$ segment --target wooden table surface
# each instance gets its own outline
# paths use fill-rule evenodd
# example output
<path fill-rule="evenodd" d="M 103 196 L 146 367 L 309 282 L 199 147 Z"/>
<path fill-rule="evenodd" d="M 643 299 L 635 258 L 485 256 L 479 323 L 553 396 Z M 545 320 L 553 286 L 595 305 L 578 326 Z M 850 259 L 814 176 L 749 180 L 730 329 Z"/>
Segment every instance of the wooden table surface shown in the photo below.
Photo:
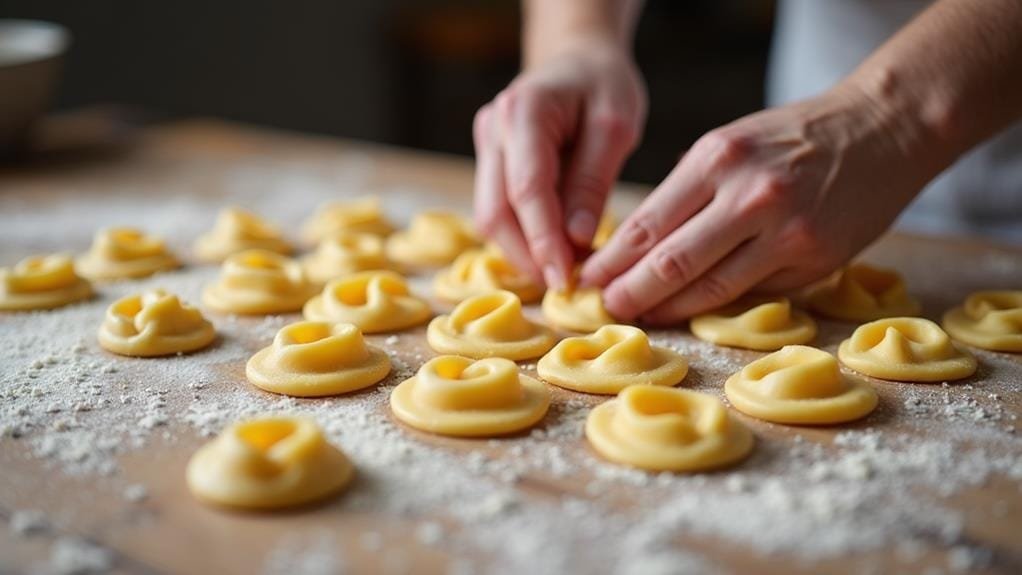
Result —
<path fill-rule="evenodd" d="M 187 494 L 182 475 L 188 456 L 204 441 L 191 426 L 173 418 L 141 448 L 124 450 L 112 477 L 66 473 L 31 452 L 27 438 L 0 437 L 0 519 L 9 518 L 18 510 L 39 509 L 51 520 L 51 529 L 28 537 L 0 527 L 0 573 L 27 572 L 47 565 L 55 541 L 73 535 L 113 550 L 117 572 L 192 573 L 254 573 L 267 569 L 270 552 L 290 535 L 325 532 L 329 546 L 341 550 L 351 572 L 484 572 L 501 570 L 489 560 L 495 551 L 420 540 L 412 520 L 370 509 L 345 507 L 344 499 L 325 506 L 277 515 L 228 513 L 200 506 Z M 270 162 L 287 167 L 288 174 L 342 172 L 347 181 L 382 194 L 389 209 L 406 211 L 416 203 L 468 207 L 472 181 L 469 160 L 315 137 L 284 134 L 212 121 L 190 121 L 151 129 L 121 149 L 82 155 L 57 153 L 50 159 L 0 169 L 0 263 L 7 265 L 32 252 L 86 248 L 90 229 L 116 219 L 120 206 L 150 201 L 158 213 L 164 197 L 193 197 L 214 203 L 233 199 L 253 179 L 240 179 L 225 187 L 224 174 Z M 897 549 L 898 536 L 889 545 L 809 558 L 792 549 L 771 553 L 715 533 L 679 530 L 675 544 L 723 572 L 903 572 L 971 570 L 992 573 L 1022 573 L 1022 478 L 999 473 L 943 496 L 940 504 L 959 514 L 964 525 L 953 541 L 931 540 L 909 558 Z M 872 429 L 901 436 L 924 435 L 960 449 L 982 447 L 994 454 L 1020 457 L 1022 446 L 1014 429 L 1022 409 L 1022 360 L 1019 356 L 976 351 L 983 367 L 966 388 L 877 384 L 882 408 L 864 422 L 837 428 L 789 428 L 740 417 L 753 429 L 763 452 L 776 453 L 807 441 L 830 449 L 833 438 L 844 429 Z M 864 258 L 902 270 L 912 291 L 924 302 L 924 315 L 934 318 L 976 288 L 1022 288 L 1022 251 L 979 241 L 891 235 L 867 251 Z M 913 393 L 927 401 L 949 393 L 969 394 L 998 411 L 997 421 L 948 421 L 946 437 L 940 425 L 905 413 L 906 398 Z M 585 467 L 557 477 L 536 470 L 516 479 L 513 486 L 523 499 L 541 506 L 562 498 L 595 499 L 584 487 L 593 470 Z M 722 349 L 693 360 L 694 374 L 684 385 L 719 394 L 726 372 L 762 354 Z M 61 230 L 24 223 L 69 203 L 107 207 L 107 221 Z M 442 450 L 461 462 L 480 449 L 491 459 L 504 458 L 516 439 L 496 442 L 451 441 L 405 430 L 417 442 Z M 606 499 L 654 510 L 656 502 L 641 498 L 644 482 L 611 480 Z M 404 337 L 393 352 L 410 364 L 427 353 L 420 330 Z M 831 351 L 855 327 L 822 321 L 819 345 Z M 185 240 L 209 222 L 171 222 L 175 209 L 169 205 L 166 216 L 153 215 L 146 225 L 183 228 Z M 431 511 L 453 542 L 459 532 L 488 528 L 454 520 L 438 508 Z M 308 212 L 309 205 L 283 206 L 277 196 L 273 216 L 291 224 Z M 619 215 L 637 202 L 639 186 L 623 186 L 614 199 Z M 685 329 L 653 334 L 655 338 L 702 350 Z M 772 464 L 756 459 L 737 470 L 751 477 L 769 477 Z M 141 504 L 124 500 L 124 484 L 145 484 L 149 496 Z M 979 550 L 983 561 L 955 564 L 952 549 L 964 546 Z M 0 350 L 0 387 L 12 381 L 13 357 Z M 115 377 L 132 375 L 131 361 L 105 355 L 93 344 L 87 353 L 124 365 Z M 254 350 L 266 344 L 262 331 L 254 330 L 244 343 L 241 349 Z M 608 564 L 588 564 L 581 553 L 578 571 L 606 572 L 617 569 Z M 555 405 L 574 397 L 594 405 L 600 399 L 554 390 Z M 593 459 L 581 440 L 564 438 L 565 449 Z M 384 547 L 360 544 L 367 532 L 384 534 Z M 0 335 L 9 336 L 17 323 L 0 313 Z M 239 355 L 229 376 L 236 379 L 245 355 Z M 410 199 L 421 188 L 434 191 L 428 198 Z M 727 474 L 709 474 L 706 482 L 725 481 Z M 183 188 L 176 174 L 187 172 L 190 185 Z M 111 299 L 105 296 L 95 307 L 99 311 Z M 747 513 L 761 512 L 753 501 Z M 237 393 L 258 393 L 247 387 Z"/>

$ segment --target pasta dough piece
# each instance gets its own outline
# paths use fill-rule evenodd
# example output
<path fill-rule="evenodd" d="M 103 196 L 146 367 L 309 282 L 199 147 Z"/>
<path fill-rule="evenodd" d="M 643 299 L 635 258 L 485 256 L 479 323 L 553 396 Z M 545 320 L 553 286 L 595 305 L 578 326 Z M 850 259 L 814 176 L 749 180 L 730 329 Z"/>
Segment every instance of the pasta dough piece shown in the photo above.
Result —
<path fill-rule="evenodd" d="M 298 262 L 284 256 L 263 250 L 248 250 L 229 257 L 223 264 L 220 279 L 203 290 L 202 299 L 203 304 L 219 312 L 244 314 L 272 314 L 298 311 L 315 292 L 315 287 L 307 281 Z"/>
<path fill-rule="evenodd" d="M 609 325 L 601 328 L 591 335 L 567 338 L 559 343 L 537 363 L 537 372 L 541 379 L 560 387 L 593 394 L 615 394 L 632 384 L 644 384 L 662 386 L 674 386 L 683 380 L 688 371 L 688 362 L 683 356 L 669 349 L 651 346 L 647 334 L 637 327 L 621 325 Z"/>
<path fill-rule="evenodd" d="M 253 213 L 236 207 L 230 207 L 221 211 L 212 230 L 196 239 L 194 250 L 200 260 L 217 263 L 229 256 L 250 249 L 261 249 L 286 255 L 292 252 L 292 247 L 283 237 L 279 229 Z"/>
<path fill-rule="evenodd" d="M 0 310 L 28 310 L 51 309 L 89 298 L 94 294 L 90 282 L 76 275 L 71 257 L 64 254 L 52 254 L 25 258 L 12 267 L 0 268 Z"/>
<path fill-rule="evenodd" d="M 304 225 L 302 231 L 303 239 L 310 244 L 317 244 L 326 238 L 338 232 L 347 231 L 367 233 L 383 236 L 391 234 L 394 230 L 393 226 L 384 214 L 378 198 L 373 195 L 343 202 L 331 202 L 320 207 L 317 211 Z"/>
<path fill-rule="evenodd" d="M 337 232 L 321 241 L 315 251 L 302 259 L 302 264 L 308 279 L 318 284 L 325 284 L 331 280 L 353 273 L 364 271 L 389 269 L 393 266 L 384 253 L 384 240 L 377 235 L 358 232 Z"/>
<path fill-rule="evenodd" d="M 120 227 L 101 229 L 96 235 L 89 251 L 76 260 L 76 269 L 81 275 L 91 280 L 110 280 L 145 277 L 160 271 L 165 271 L 179 267 L 180 263 L 167 249 L 162 239 L 147 235 L 136 228 Z"/>
<path fill-rule="evenodd" d="M 603 247 L 609 240 L 615 231 L 617 226 L 615 217 L 609 209 L 604 211 L 600 219 L 591 244 L 593 250 L 597 250 Z"/>
<path fill-rule="evenodd" d="M 414 268 L 447 266 L 465 251 L 480 245 L 480 240 L 474 232 L 471 223 L 462 216 L 454 213 L 435 211 L 428 211 L 415 215 L 408 229 L 394 234 L 388 238 L 386 248 L 389 258 L 403 265 Z"/>
<path fill-rule="evenodd" d="M 989 350 L 1009 352 L 1022 352 L 1022 290 L 1006 291 L 983 291 L 970 294 L 962 306 L 948 311 L 943 318 L 943 327 L 953 338 L 967 344 Z"/>
<path fill-rule="evenodd" d="M 493 436 L 516 432 L 531 427 L 542 419 L 549 408 L 550 395 L 543 383 L 520 373 L 517 365 L 509 359 L 489 358 L 475 361 L 461 356 L 443 355 L 432 359 L 422 366 L 416 375 L 398 385 L 393 391 L 390 399 L 391 409 L 397 418 L 411 427 L 438 434 L 454 436 Z"/>
<path fill-rule="evenodd" d="M 603 326 L 615 323 L 614 319 L 604 308 L 601 289 L 593 288 L 573 290 L 569 293 L 563 290 L 548 290 L 543 298 L 541 307 L 544 316 L 550 324 L 558 328 L 587 333 L 593 332 Z"/>
<path fill-rule="evenodd" d="M 356 326 L 346 323 L 335 324 L 304 321 L 291 324 L 280 329 L 270 346 L 261 350 L 251 357 L 246 366 L 246 376 L 253 385 L 269 392 L 300 397 L 316 397 L 341 394 L 365 388 L 383 380 L 391 370 L 391 363 L 386 353 L 380 349 L 366 344 L 361 333 Z"/>
<path fill-rule="evenodd" d="M 837 279 L 818 289 L 810 295 L 810 304 L 813 310 L 825 316 L 845 321 L 862 322 L 890 317 L 905 316 L 914 316 L 920 313 L 921 305 L 907 293 L 903 279 L 896 272 L 859 263 L 852 265 L 839 272 Z"/>
<path fill-rule="evenodd" d="M 514 294 L 507 291 L 497 291 L 467 299 L 458 305 L 451 314 L 436 317 L 427 328 L 427 341 L 436 352 L 462 355 L 474 358 L 501 357 L 513 360 L 523 360 L 541 356 L 553 346 L 555 339 L 553 333 L 546 328 L 530 321 L 523 316 L 521 300 Z"/>
<path fill-rule="evenodd" d="M 618 397 L 595 407 L 588 416 L 584 434 L 596 452 L 610 461 L 652 471 L 692 472 L 720 468 L 737 462 L 746 457 L 753 447 L 753 436 L 745 426 L 731 416 L 720 400 L 708 394 L 676 388 L 644 385 L 632 385 L 622 390 Z"/>
<path fill-rule="evenodd" d="M 189 461 L 186 473 L 188 487 L 194 496 L 205 503 L 237 508 L 266 510 L 297 506 L 325 499 L 343 490 L 354 477 L 354 466 L 341 450 L 328 442 L 315 422 L 307 418 L 288 416 L 269 416 L 235 423 L 196 452 Z"/>
<path fill-rule="evenodd" d="M 724 388 L 726 396 L 736 409 L 751 416 L 768 421 L 786 424 L 834 424 L 860 419 L 874 410 L 878 402 L 877 394 L 867 382 L 842 375 L 836 358 L 827 352 L 807 346 L 791 345 L 752 362 L 726 380 Z"/>
<path fill-rule="evenodd" d="M 476 249 L 467 251 L 458 257 L 451 266 L 438 272 L 434 280 L 434 290 L 437 298 L 456 303 L 471 297 L 499 290 L 506 290 L 516 294 L 523 302 L 528 303 L 540 300 L 544 289 L 533 282 L 531 278 L 517 269 L 496 250 L 490 249 Z"/>
<path fill-rule="evenodd" d="M 196 351 L 209 345 L 216 337 L 215 329 L 197 308 L 182 303 L 178 297 L 161 289 L 155 289 L 117 300 L 107 309 L 105 318 L 98 332 L 99 343 L 104 349 L 120 355 L 143 357 L 161 356 Z"/>
<path fill-rule="evenodd" d="M 787 297 L 771 298 L 747 298 L 723 307 L 715 311 L 692 318 L 690 325 L 692 333 L 703 340 L 719 345 L 766 351 L 773 351 L 788 345 L 809 343 L 816 336 L 817 326 L 809 315 L 793 309 Z"/>
<path fill-rule="evenodd" d="M 848 340 L 843 341 L 839 347 L 838 356 L 843 363 L 861 373 L 881 379 L 918 382 L 934 382 L 960 379 L 972 375 L 978 367 L 975 358 L 954 346 L 949 337 L 935 322 L 921 318 L 900 317 L 883 319 L 859 326 Z"/>
<path fill-rule="evenodd" d="M 427 302 L 411 293 L 405 279 L 396 273 L 387 271 L 370 271 L 360 273 L 330 282 L 320 295 L 313 297 L 304 307 L 303 312 L 306 319 L 316 321 L 352 323 L 366 333 L 375 333 L 401 330 L 425 323 L 433 314 Z"/>

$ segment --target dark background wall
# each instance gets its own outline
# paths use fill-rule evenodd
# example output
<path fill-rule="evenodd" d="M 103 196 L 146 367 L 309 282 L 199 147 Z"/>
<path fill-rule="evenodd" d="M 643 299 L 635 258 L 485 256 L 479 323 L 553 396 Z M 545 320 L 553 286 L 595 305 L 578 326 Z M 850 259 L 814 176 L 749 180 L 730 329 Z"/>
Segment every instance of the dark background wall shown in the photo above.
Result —
<path fill-rule="evenodd" d="M 470 155 L 473 112 L 506 84 L 518 69 L 518 3 L 510 0 L 222 1 L 140 2 L 136 0 L 0 0 L 0 17 L 37 18 L 59 22 L 70 28 L 74 37 L 56 105 L 61 108 L 114 103 L 142 109 L 155 118 L 211 115 L 268 125 Z M 761 107 L 773 3 L 736 0 L 649 0 L 638 30 L 636 53 L 652 96 L 645 141 L 624 171 L 627 179 L 651 182 L 661 179 L 683 150 L 707 130 Z"/>

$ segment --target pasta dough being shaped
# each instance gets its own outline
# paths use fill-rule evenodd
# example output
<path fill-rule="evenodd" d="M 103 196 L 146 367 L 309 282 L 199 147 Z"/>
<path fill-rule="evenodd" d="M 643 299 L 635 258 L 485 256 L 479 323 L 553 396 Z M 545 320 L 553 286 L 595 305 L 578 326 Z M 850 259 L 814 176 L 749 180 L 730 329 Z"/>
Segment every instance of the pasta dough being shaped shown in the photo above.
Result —
<path fill-rule="evenodd" d="M 383 239 L 377 235 L 358 232 L 338 232 L 322 240 L 314 252 L 301 259 L 303 267 L 309 280 L 318 284 L 324 284 L 331 280 L 353 273 L 371 270 L 382 270 L 392 268 L 391 263 L 385 255 Z"/>
<path fill-rule="evenodd" d="M 890 317 L 918 315 L 921 309 L 920 303 L 908 294 L 902 277 L 896 272 L 859 263 L 850 266 L 840 271 L 836 279 L 821 287 L 810 295 L 810 304 L 813 310 L 827 317 L 854 322 L 863 322 Z"/>
<path fill-rule="evenodd" d="M 978 367 L 975 358 L 954 346 L 949 337 L 935 322 L 921 318 L 900 317 L 882 319 L 859 326 L 850 338 L 840 343 L 838 355 L 842 363 L 863 374 L 882 379 L 915 382 L 938 382 L 965 378 L 973 374 Z"/>
<path fill-rule="evenodd" d="M 535 283 L 530 277 L 516 268 L 497 250 L 481 248 L 467 251 L 460 255 L 451 266 L 438 272 L 434 280 L 434 289 L 436 296 L 444 300 L 457 303 L 471 297 L 499 290 L 514 292 L 525 304 L 540 300 L 544 289 Z"/>
<path fill-rule="evenodd" d="M 693 334 L 703 340 L 719 345 L 765 351 L 777 350 L 787 345 L 808 343 L 816 337 L 817 326 L 809 315 L 793 309 L 787 297 L 771 298 L 746 298 L 709 313 L 694 317 L 690 322 L 690 328 Z"/>
<path fill-rule="evenodd" d="M 721 401 L 712 395 L 676 388 L 645 385 L 632 385 L 622 390 L 618 397 L 595 407 L 588 416 L 585 427 L 585 435 L 594 450 L 609 461 L 652 471 L 693 472 L 719 468 L 736 463 L 747 456 L 753 447 L 753 436 L 745 426 L 731 416 Z"/>
<path fill-rule="evenodd" d="M 286 255 L 292 252 L 292 247 L 283 237 L 278 228 L 251 212 L 235 207 L 223 209 L 219 214 L 212 230 L 195 240 L 194 250 L 198 258 L 204 261 L 216 263 L 221 262 L 230 255 L 250 249 L 261 249 Z"/>
<path fill-rule="evenodd" d="M 836 358 L 827 352 L 807 346 L 791 345 L 752 362 L 726 380 L 724 388 L 727 398 L 736 409 L 756 418 L 781 424 L 834 424 L 860 419 L 874 410 L 878 402 L 877 394 L 867 382 L 842 375 Z"/>
<path fill-rule="evenodd" d="M 313 216 L 303 224 L 302 237 L 308 244 L 316 244 L 338 232 L 348 231 L 374 234 L 380 236 L 387 236 L 393 232 L 394 228 L 383 212 L 378 198 L 374 196 L 367 196 L 348 201 L 331 202 L 321 206 Z"/>
<path fill-rule="evenodd" d="M 411 427 L 441 435 L 478 437 L 508 434 L 531 427 L 542 419 L 549 408 L 550 394 L 543 383 L 520 373 L 517 365 L 511 360 L 500 358 L 473 360 L 461 356 L 443 355 L 432 359 L 422 366 L 416 375 L 398 385 L 393 391 L 390 399 L 391 409 L 397 418 Z"/>
<path fill-rule="evenodd" d="M 177 268 L 181 264 L 167 249 L 162 239 L 148 235 L 137 229 L 126 227 L 104 228 L 97 233 L 90 250 L 76 260 L 76 269 L 81 275 L 91 280 L 110 280 L 146 277 L 158 272 Z"/>
<path fill-rule="evenodd" d="M 607 209 L 602 215 L 598 223 L 591 245 L 593 250 L 597 250 L 603 247 L 609 240 L 615 231 L 617 226 L 615 218 L 611 210 Z"/>
<path fill-rule="evenodd" d="M 50 309 L 86 299 L 94 295 L 91 283 L 77 275 L 71 258 L 64 254 L 52 254 L 25 258 L 12 267 L 0 268 L 0 310 L 31 310 Z"/>
<path fill-rule="evenodd" d="M 287 325 L 278 331 L 272 344 L 253 355 L 246 365 L 246 377 L 254 385 L 269 392 L 298 397 L 317 397 L 341 394 L 365 388 L 377 383 L 385 378 L 391 369 L 391 361 L 383 350 L 366 344 L 361 333 L 356 326 L 347 323 L 333 324 L 322 322 L 303 321 Z"/>
<path fill-rule="evenodd" d="M 608 325 L 587 336 L 566 338 L 559 343 L 537 363 L 537 372 L 541 379 L 560 387 L 591 394 L 616 394 L 629 385 L 640 384 L 663 386 L 674 386 L 683 380 L 688 371 L 688 362 L 683 356 L 671 350 L 651 345 L 645 332 L 636 327 L 621 325 Z"/>
<path fill-rule="evenodd" d="M 398 274 L 390 271 L 368 271 L 331 281 L 320 294 L 314 297 L 306 303 L 303 310 L 304 318 L 315 321 L 352 323 L 366 333 L 375 333 L 401 330 L 424 323 L 433 315 L 428 303 L 410 292 L 406 280 Z"/>
<path fill-rule="evenodd" d="M 159 288 L 117 300 L 107 309 L 105 318 L 98 332 L 99 343 L 104 349 L 120 355 L 140 357 L 154 357 L 196 351 L 209 345 L 216 337 L 215 329 L 196 307 L 182 303 L 178 297 Z"/>
<path fill-rule="evenodd" d="M 451 314 L 436 317 L 428 326 L 427 339 L 430 346 L 439 353 L 455 354 L 474 358 L 499 357 L 515 360 L 524 360 L 541 356 L 553 346 L 555 339 L 554 334 L 548 329 L 530 321 L 523 315 L 521 302 L 515 294 L 507 291 L 497 291 L 467 299 L 458 305 Z"/>
<path fill-rule="evenodd" d="M 466 250 L 479 246 L 480 242 L 469 221 L 459 214 L 437 211 L 427 211 L 415 215 L 407 230 L 395 233 L 388 238 L 386 248 L 389 258 L 403 265 L 414 268 L 447 266 Z"/>
<path fill-rule="evenodd" d="M 298 311 L 315 292 L 315 287 L 307 281 L 298 262 L 275 253 L 263 250 L 249 250 L 227 257 L 222 267 L 220 278 L 203 290 L 202 299 L 203 304 L 220 312 L 242 314 L 272 314 Z"/>
<path fill-rule="evenodd" d="M 963 305 L 947 312 L 943 318 L 943 326 L 950 336 L 964 343 L 988 350 L 1010 352 L 1022 352 L 1022 290 L 984 291 L 974 293 L 967 297 Z"/>
<path fill-rule="evenodd" d="M 574 289 L 570 293 L 563 290 L 548 290 L 543 298 L 541 308 L 544 316 L 549 323 L 558 328 L 587 333 L 591 333 L 603 326 L 615 323 L 614 319 L 606 310 L 603 304 L 602 293 L 598 288 Z"/>
<path fill-rule="evenodd" d="M 233 424 L 213 440 L 201 447 L 190 459 L 186 472 L 188 488 L 196 498 L 206 503 L 236 508 L 266 510 L 298 506 L 325 499 L 343 490 L 354 477 L 354 466 L 341 450 L 328 442 L 315 422 L 307 418 L 288 416 L 266 416 Z"/>

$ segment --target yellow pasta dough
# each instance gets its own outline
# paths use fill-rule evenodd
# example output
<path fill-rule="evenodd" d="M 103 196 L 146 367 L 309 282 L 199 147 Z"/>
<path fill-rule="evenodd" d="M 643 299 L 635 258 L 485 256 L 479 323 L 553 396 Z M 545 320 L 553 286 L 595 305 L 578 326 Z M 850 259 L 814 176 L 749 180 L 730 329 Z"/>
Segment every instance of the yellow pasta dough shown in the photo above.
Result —
<path fill-rule="evenodd" d="M 850 338 L 840 344 L 838 355 L 842 363 L 861 373 L 877 378 L 889 380 L 921 382 L 934 382 L 960 379 L 972 375 L 978 366 L 975 358 L 954 346 L 949 337 L 935 322 L 921 318 L 899 317 L 879 320 L 859 326 Z"/>
<path fill-rule="evenodd" d="M 676 388 L 633 384 L 621 391 L 618 397 L 594 408 L 586 420 L 585 435 L 595 451 L 610 461 L 652 471 L 694 472 L 724 467 L 745 458 L 753 447 L 753 436 L 745 426 L 731 416 L 721 401 L 712 395 Z"/>
<path fill-rule="evenodd" d="M 195 243 L 194 250 L 199 259 L 209 262 L 221 262 L 228 256 L 250 249 L 261 249 L 287 255 L 292 252 L 292 247 L 283 237 L 279 229 L 253 213 L 236 207 L 221 210 L 212 230 L 198 238 Z"/>
<path fill-rule="evenodd" d="M 943 317 L 943 327 L 954 339 L 984 349 L 1009 352 L 1022 352 L 1022 290 L 983 291 L 970 294 L 962 306 L 948 311 Z"/>
<path fill-rule="evenodd" d="M 302 264 L 308 279 L 318 284 L 324 284 L 330 280 L 361 271 L 390 269 L 392 265 L 385 254 L 383 239 L 378 235 L 351 231 L 332 234 L 321 241 L 315 251 L 302 259 Z"/>
<path fill-rule="evenodd" d="M 603 247 L 609 240 L 615 231 L 617 226 L 613 213 L 609 209 L 604 211 L 600 219 L 592 241 L 592 249 L 597 250 Z"/>
<path fill-rule="evenodd" d="M 688 371 L 688 363 L 684 357 L 671 350 L 651 345 L 645 332 L 636 327 L 621 325 L 608 325 L 587 336 L 565 338 L 537 363 L 537 374 L 544 380 L 560 387 L 593 394 L 615 394 L 632 384 L 644 384 L 661 386 L 674 386 L 683 380 Z"/>
<path fill-rule="evenodd" d="M 603 304 L 602 293 L 598 288 L 574 289 L 570 292 L 563 290 L 548 290 L 543 298 L 541 308 L 544 316 L 549 323 L 558 328 L 587 333 L 595 331 L 603 326 L 615 323 L 614 319 L 606 310 Z"/>
<path fill-rule="evenodd" d="M 427 327 L 427 341 L 436 352 L 462 355 L 474 358 L 501 357 L 513 360 L 522 360 L 538 357 L 545 353 L 553 346 L 555 339 L 553 333 L 548 329 L 528 320 L 523 314 L 521 300 L 514 294 L 507 291 L 497 291 L 467 299 L 458 305 L 451 314 L 437 317 Z"/>
<path fill-rule="evenodd" d="M 384 379 L 390 371 L 391 363 L 386 353 L 380 349 L 366 344 L 361 333 L 356 326 L 346 323 L 335 324 L 304 321 L 291 324 L 280 329 L 270 346 L 261 350 L 251 357 L 246 366 L 246 376 L 253 385 L 270 392 L 299 397 L 314 397 L 341 394 L 368 387 Z"/>
<path fill-rule="evenodd" d="M 788 345 L 808 343 L 816 336 L 817 328 L 811 317 L 800 311 L 792 309 L 790 301 L 784 297 L 770 298 L 747 298 L 723 307 L 715 311 L 692 318 L 690 325 L 692 333 L 701 339 L 719 345 L 766 351 L 776 350 Z"/>
<path fill-rule="evenodd" d="M 314 215 L 303 225 L 302 236 L 305 241 L 310 244 L 317 244 L 326 238 L 338 232 L 349 231 L 375 234 L 381 236 L 386 236 L 393 232 L 394 228 L 383 212 L 378 197 L 368 196 L 348 201 L 331 202 L 320 207 Z"/>
<path fill-rule="evenodd" d="M 870 321 L 887 317 L 916 316 L 921 310 L 920 303 L 908 294 L 903 279 L 896 272 L 859 263 L 851 265 L 838 273 L 836 277 L 813 292 L 810 297 L 810 303 L 813 310 L 825 316 L 841 320 L 856 322 Z"/>
<path fill-rule="evenodd" d="M 388 238 L 386 247 L 389 258 L 405 266 L 416 268 L 443 266 L 449 264 L 465 251 L 480 245 L 480 241 L 468 220 L 459 214 L 437 211 L 428 211 L 416 215 L 412 220 L 408 229 L 394 234 Z"/>
<path fill-rule="evenodd" d="M 515 293 L 525 304 L 539 300 L 543 292 L 543 288 L 535 283 L 530 277 L 516 268 L 501 255 L 498 250 L 484 248 L 470 250 L 460 255 L 451 266 L 438 272 L 434 280 L 434 290 L 437 297 L 450 302 L 459 302 L 470 297 L 488 293 L 497 290 L 505 290 Z"/>
<path fill-rule="evenodd" d="M 791 345 L 752 362 L 725 381 L 724 391 L 728 399 L 739 411 L 760 419 L 783 424 L 834 424 L 860 419 L 874 410 L 878 402 L 877 394 L 867 382 L 841 374 L 836 358 L 827 352 L 807 346 Z"/>
<path fill-rule="evenodd" d="M 308 301 L 302 310 L 306 319 L 315 321 L 352 323 L 366 333 L 375 333 L 401 330 L 424 323 L 433 315 L 427 302 L 411 293 L 405 279 L 397 273 L 386 271 L 369 271 L 348 276 L 330 282 L 322 292 Z"/>
<path fill-rule="evenodd" d="M 341 450 L 328 442 L 314 421 L 302 417 L 280 416 L 267 416 L 232 424 L 216 438 L 200 448 L 189 461 L 186 473 L 188 487 L 194 496 L 205 503 L 235 508 L 267 510 L 297 506 L 322 500 L 343 490 L 354 477 L 354 466 Z"/>
<path fill-rule="evenodd" d="M 293 312 L 300 310 L 307 300 L 315 294 L 315 287 L 307 281 L 298 261 L 264 250 L 248 250 L 227 258 L 222 267 L 220 278 L 203 290 L 202 299 L 203 304 L 219 312 L 242 314 L 269 314 Z"/>
<path fill-rule="evenodd" d="M 416 375 L 398 385 L 391 394 L 390 402 L 392 411 L 398 419 L 412 427 L 437 434 L 456 436 L 495 436 L 519 431 L 532 426 L 541 420 L 549 408 L 550 400 L 549 391 L 541 382 L 520 373 L 517 365 L 508 359 L 496 358 L 473 360 L 458 356 L 446 355 L 432 359 L 422 366 Z"/>
<path fill-rule="evenodd" d="M 52 254 L 25 258 L 12 267 L 0 268 L 0 310 L 28 310 L 49 309 L 65 305 L 92 297 L 93 291 L 90 282 L 78 276 L 75 271 L 71 257 L 64 254 Z"/>
<path fill-rule="evenodd" d="M 163 240 L 146 234 L 136 228 L 119 227 L 100 230 L 96 235 L 89 251 L 76 260 L 76 269 L 81 275 L 92 280 L 109 280 L 144 277 L 158 272 L 177 268 L 181 264 L 167 249 Z"/>
<path fill-rule="evenodd" d="M 104 349 L 121 355 L 143 357 L 161 356 L 194 351 L 206 347 L 216 338 L 214 326 L 205 319 L 198 309 L 181 302 L 178 297 L 158 288 L 117 300 L 107 309 L 105 318 L 98 332 L 98 339 Z"/>

